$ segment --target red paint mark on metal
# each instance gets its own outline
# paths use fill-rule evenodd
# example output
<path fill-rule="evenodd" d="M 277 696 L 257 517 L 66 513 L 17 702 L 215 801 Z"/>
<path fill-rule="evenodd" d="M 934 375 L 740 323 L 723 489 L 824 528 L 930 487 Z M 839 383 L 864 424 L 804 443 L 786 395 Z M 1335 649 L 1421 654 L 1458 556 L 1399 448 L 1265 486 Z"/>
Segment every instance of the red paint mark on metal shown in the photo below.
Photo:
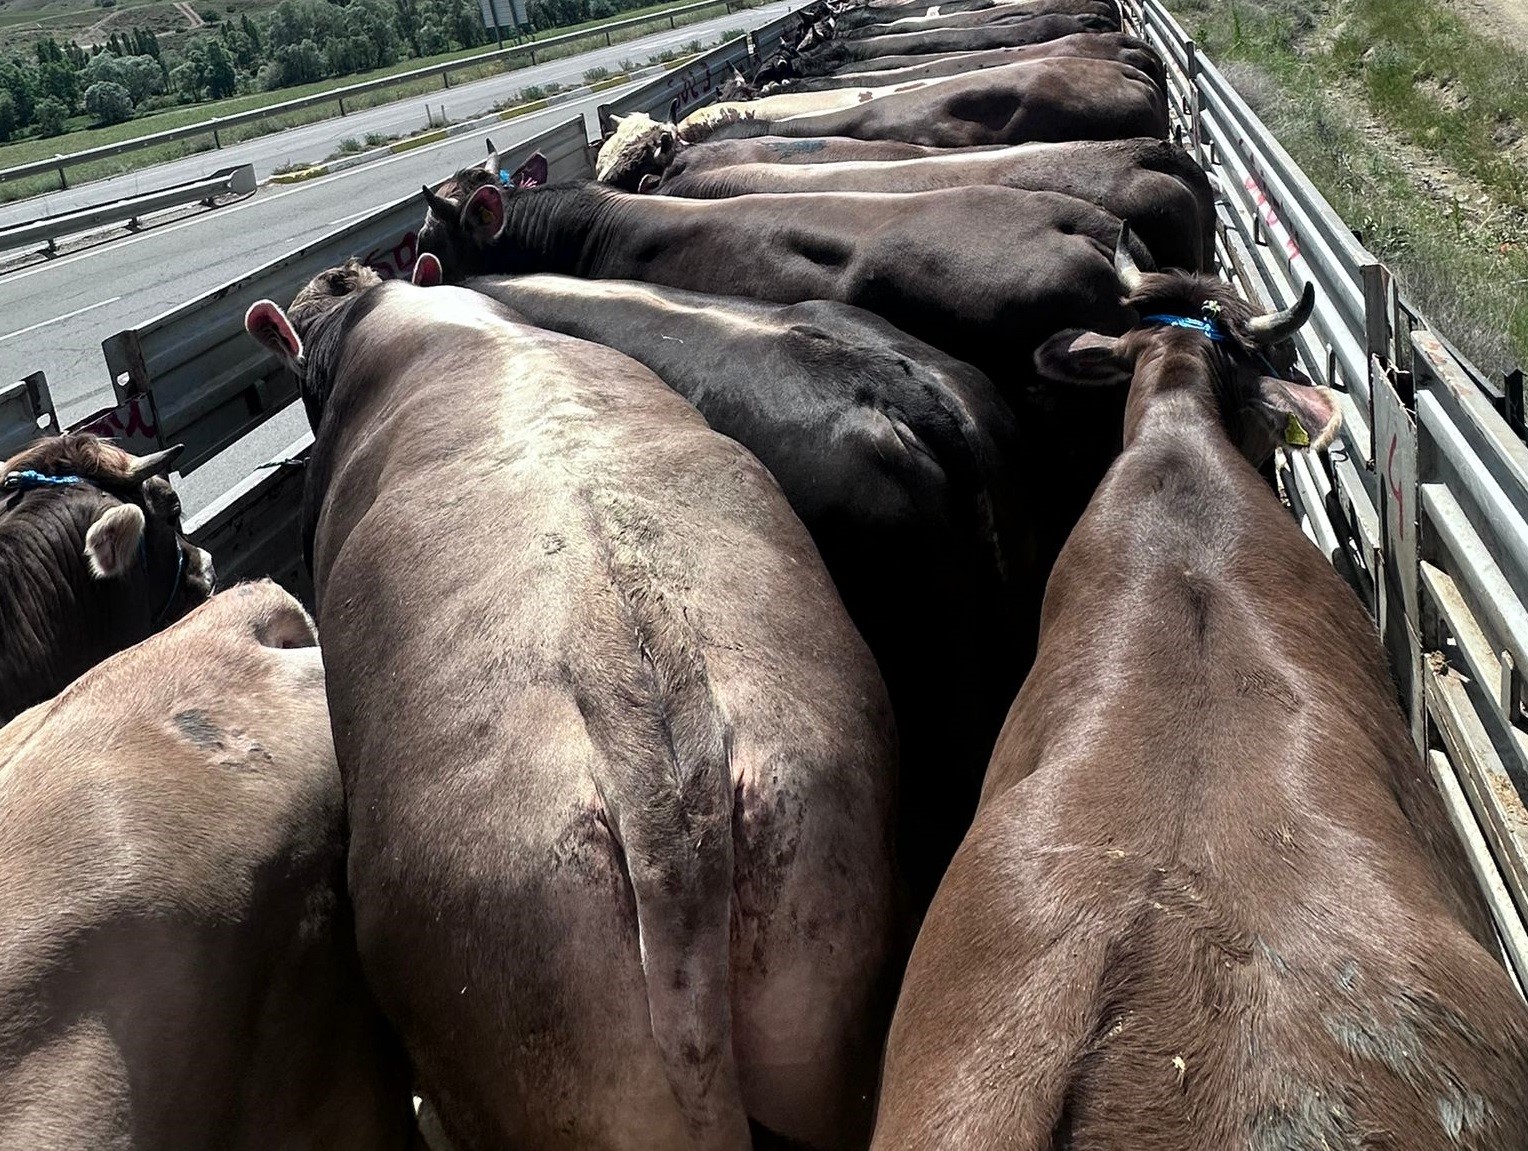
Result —
<path fill-rule="evenodd" d="M 1287 256 L 1291 261 L 1300 258 L 1301 254 L 1298 242 L 1293 234 L 1277 213 L 1276 209 L 1255 177 L 1250 175 L 1244 180 L 1244 186 L 1253 197 L 1256 209 L 1274 238 L 1282 235 L 1282 246 Z"/>
<path fill-rule="evenodd" d="M 410 230 L 399 243 L 390 248 L 373 248 L 362 257 L 362 262 L 384 279 L 398 278 L 409 279 L 417 256 L 417 234 Z"/>
<path fill-rule="evenodd" d="M 157 449 L 159 445 L 157 422 L 151 398 L 145 393 L 131 397 L 115 408 L 101 412 L 73 430 L 93 433 L 101 437 L 115 440 L 126 449 L 139 454 Z"/>
<path fill-rule="evenodd" d="M 1396 525 L 1399 537 L 1403 539 L 1406 533 L 1405 500 L 1404 491 L 1395 483 L 1394 458 L 1398 448 L 1398 433 L 1393 433 L 1387 453 L 1386 471 L 1389 478 L 1388 485 L 1397 510 Z"/>

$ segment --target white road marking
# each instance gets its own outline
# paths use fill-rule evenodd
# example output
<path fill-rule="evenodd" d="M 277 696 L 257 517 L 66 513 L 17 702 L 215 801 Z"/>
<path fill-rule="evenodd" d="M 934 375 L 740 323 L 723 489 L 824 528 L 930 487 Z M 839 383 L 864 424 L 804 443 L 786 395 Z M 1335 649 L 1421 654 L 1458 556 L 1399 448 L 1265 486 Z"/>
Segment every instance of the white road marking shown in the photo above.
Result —
<path fill-rule="evenodd" d="M 122 298 L 120 295 L 23 328 L 0 336 L 0 342 L 31 332 L 49 325 L 73 318 L 82 314 L 118 301 Z"/>
<path fill-rule="evenodd" d="M 358 218 L 374 210 L 375 209 L 363 209 L 330 221 L 324 227 L 334 227 Z"/>

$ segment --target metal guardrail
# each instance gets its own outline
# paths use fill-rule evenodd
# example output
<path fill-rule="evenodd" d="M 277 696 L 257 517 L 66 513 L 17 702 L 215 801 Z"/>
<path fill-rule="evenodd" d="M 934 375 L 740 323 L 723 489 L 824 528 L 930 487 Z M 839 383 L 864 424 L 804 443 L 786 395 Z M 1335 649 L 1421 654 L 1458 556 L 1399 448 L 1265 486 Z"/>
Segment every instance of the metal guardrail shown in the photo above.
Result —
<path fill-rule="evenodd" d="M 206 177 L 153 192 L 114 200 L 65 213 L 0 229 L 0 252 L 44 241 L 50 254 L 55 251 L 55 239 L 102 225 L 127 220 L 132 227 L 141 215 L 198 201 L 210 204 L 215 198 L 225 195 L 250 195 L 257 189 L 253 164 L 245 164 L 222 169 Z"/>
<path fill-rule="evenodd" d="M 66 168 L 139 150 L 209 134 L 220 149 L 223 130 L 323 104 L 336 103 L 342 116 L 346 114 L 345 100 L 417 80 L 441 77 L 443 87 L 449 87 L 449 73 L 469 68 L 526 58 L 536 64 L 537 54 L 603 34 L 610 45 L 610 34 L 667 20 L 673 28 L 678 17 L 720 6 L 730 13 L 737 0 L 699 0 L 664 11 L 612 22 L 600 27 L 557 35 L 528 43 L 334 89 L 237 114 L 207 120 L 132 139 L 0 170 L 0 183 L 57 170 L 61 187 L 67 187 Z"/>
<path fill-rule="evenodd" d="M 1482 374 L 1427 328 L 1425 319 L 1400 299 L 1388 272 L 1360 243 L 1227 81 L 1157 0 L 1126 0 L 1129 22 L 1165 56 L 1178 133 L 1220 184 L 1218 253 L 1225 273 L 1256 301 L 1288 303 L 1305 279 L 1319 286 L 1317 311 L 1301 338 L 1302 360 L 1313 378 L 1342 390 L 1343 436 L 1323 461 L 1301 453 L 1280 461 L 1280 479 L 1304 530 L 1351 582 L 1374 616 L 1391 658 L 1413 733 L 1491 909 L 1503 955 L 1521 990 L 1528 985 L 1528 717 L 1528 606 L 1528 448 L 1497 411 Z"/>
<path fill-rule="evenodd" d="M 384 276 L 408 276 L 414 261 L 416 232 L 424 213 L 417 191 L 341 229 L 293 251 L 137 327 L 109 336 L 102 347 L 120 406 L 146 396 L 154 409 L 152 422 L 162 443 L 185 443 L 178 469 L 188 474 L 298 397 L 296 381 L 276 358 L 245 335 L 242 318 L 249 305 L 263 297 L 288 302 L 316 271 L 357 255 Z M 511 168 L 539 149 L 547 156 L 553 178 L 567 179 L 591 175 L 583 117 L 578 116 L 503 153 Z"/>
<path fill-rule="evenodd" d="M 598 120 L 603 134 L 608 135 L 609 117 L 613 114 L 623 116 L 641 111 L 658 119 L 676 119 L 714 98 L 730 74 L 731 67 L 755 63 L 779 45 L 783 31 L 796 17 L 791 13 L 691 60 L 682 68 L 671 71 L 626 93 L 617 99 L 598 107 Z"/>
<path fill-rule="evenodd" d="M 8 458 L 38 436 L 57 433 L 60 429 L 44 373 L 39 370 L 18 381 L 0 386 L 0 462 Z"/>

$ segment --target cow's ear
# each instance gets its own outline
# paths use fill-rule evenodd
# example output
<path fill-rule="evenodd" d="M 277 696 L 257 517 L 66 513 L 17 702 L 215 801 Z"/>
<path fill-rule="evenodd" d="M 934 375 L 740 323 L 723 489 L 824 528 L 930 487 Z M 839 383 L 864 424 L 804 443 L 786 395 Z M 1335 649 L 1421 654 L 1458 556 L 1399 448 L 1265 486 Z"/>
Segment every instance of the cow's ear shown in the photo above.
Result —
<path fill-rule="evenodd" d="M 636 191 L 640 194 L 652 194 L 656 192 L 661 182 L 660 177 L 652 173 L 646 173 L 640 177 Z"/>
<path fill-rule="evenodd" d="M 545 156 L 539 151 L 534 154 L 511 175 L 510 186 L 519 189 L 544 186 L 548 179 L 548 162 Z"/>
<path fill-rule="evenodd" d="M 1336 393 L 1329 388 L 1261 376 L 1253 406 L 1268 428 L 1274 441 L 1288 447 L 1318 451 L 1332 443 L 1341 427 L 1341 411 Z"/>
<path fill-rule="evenodd" d="M 261 343 L 293 366 L 300 365 L 303 359 L 303 349 L 301 341 L 287 316 L 278 305 L 268 299 L 262 299 L 250 306 L 246 313 L 245 322 L 246 331 Z"/>
<path fill-rule="evenodd" d="M 504 210 L 503 197 L 497 184 L 490 184 L 478 187 L 462 207 L 460 218 L 460 226 L 475 243 L 486 246 L 496 239 L 504 224 Z"/>
<path fill-rule="evenodd" d="M 1035 351 L 1033 360 L 1041 377 L 1065 383 L 1100 386 L 1128 384 L 1133 372 L 1133 362 L 1121 349 L 1120 340 L 1094 332 L 1072 329 L 1057 333 Z"/>
<path fill-rule="evenodd" d="M 438 286 L 443 281 L 443 270 L 439 259 L 433 253 L 423 252 L 417 258 L 410 278 L 414 285 L 427 287 Z"/>
<path fill-rule="evenodd" d="M 145 529 L 145 517 L 143 511 L 135 504 L 118 504 L 102 512 L 92 523 L 86 533 L 84 553 L 93 576 L 97 579 L 119 578 L 128 571 L 135 560 L 138 547 Z"/>

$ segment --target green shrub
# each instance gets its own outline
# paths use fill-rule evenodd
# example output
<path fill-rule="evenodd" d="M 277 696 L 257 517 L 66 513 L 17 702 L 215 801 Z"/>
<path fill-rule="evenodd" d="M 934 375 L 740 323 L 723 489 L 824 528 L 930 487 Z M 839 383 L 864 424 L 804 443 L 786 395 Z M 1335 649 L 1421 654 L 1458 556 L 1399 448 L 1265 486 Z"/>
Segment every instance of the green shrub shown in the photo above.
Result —
<path fill-rule="evenodd" d="M 58 136 L 63 131 L 68 115 L 68 108 L 60 101 L 50 97 L 39 102 L 35 107 L 34 118 L 40 135 L 46 137 Z"/>

